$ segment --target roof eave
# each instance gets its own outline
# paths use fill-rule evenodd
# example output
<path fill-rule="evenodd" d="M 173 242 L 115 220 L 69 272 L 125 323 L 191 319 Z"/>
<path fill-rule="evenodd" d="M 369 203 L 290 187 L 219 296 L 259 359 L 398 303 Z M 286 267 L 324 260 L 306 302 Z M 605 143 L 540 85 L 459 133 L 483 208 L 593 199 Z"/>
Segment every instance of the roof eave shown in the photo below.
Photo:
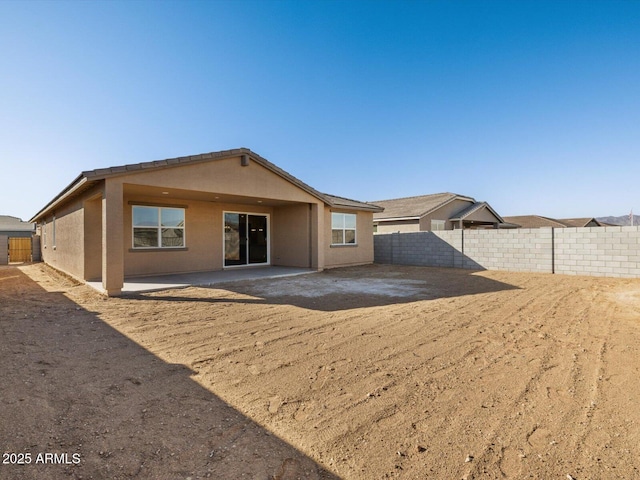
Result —
<path fill-rule="evenodd" d="M 65 200 L 69 198 L 89 181 L 83 172 L 44 207 L 33 216 L 29 221 L 33 223 L 38 221 L 42 217 L 47 214 L 53 209 Z"/>

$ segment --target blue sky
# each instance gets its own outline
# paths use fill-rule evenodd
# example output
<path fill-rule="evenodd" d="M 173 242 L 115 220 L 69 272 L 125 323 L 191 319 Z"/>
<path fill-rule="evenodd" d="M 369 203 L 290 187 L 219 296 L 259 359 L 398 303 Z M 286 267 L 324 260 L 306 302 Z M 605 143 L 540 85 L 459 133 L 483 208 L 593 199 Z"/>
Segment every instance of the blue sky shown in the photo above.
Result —
<path fill-rule="evenodd" d="M 249 148 L 317 189 L 329 193 L 367 201 L 449 191 L 488 201 L 501 215 L 537 214 L 561 218 L 628 214 L 632 207 L 640 214 L 640 1 L 527 2 L 455 1 L 136 1 L 0 1 L 0 213 L 30 218 L 83 170 L 242 147 Z"/>

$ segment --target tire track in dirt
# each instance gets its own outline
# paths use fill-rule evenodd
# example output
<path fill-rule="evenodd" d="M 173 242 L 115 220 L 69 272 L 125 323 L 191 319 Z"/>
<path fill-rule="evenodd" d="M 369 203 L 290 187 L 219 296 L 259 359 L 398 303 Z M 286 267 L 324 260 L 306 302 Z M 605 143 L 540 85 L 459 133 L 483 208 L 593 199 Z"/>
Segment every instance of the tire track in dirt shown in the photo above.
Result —
<path fill-rule="evenodd" d="M 521 452 L 516 454 L 512 448 L 501 446 L 510 443 L 509 439 L 503 438 L 504 424 L 513 423 L 513 417 L 504 417 L 502 413 L 505 409 L 518 411 L 523 403 L 530 396 L 534 394 L 542 377 L 555 368 L 550 353 L 550 346 L 546 346 L 536 353 L 536 360 L 533 371 L 529 368 L 527 376 L 531 377 L 523 384 L 512 382 L 510 394 L 502 393 L 499 398 L 503 404 L 497 414 L 493 415 L 493 420 L 484 419 L 483 426 L 483 434 L 486 444 L 479 454 L 475 453 L 473 461 L 467 469 L 466 474 L 469 478 L 474 478 L 474 476 L 491 474 L 502 476 L 518 475 L 521 471 L 513 461 L 514 457 L 520 459 Z M 495 358 L 491 359 L 490 363 L 479 370 L 486 375 L 490 375 L 490 370 L 496 367 L 505 367 L 498 363 L 506 357 L 509 351 L 514 352 L 525 347 L 519 344 L 530 336 L 529 331 L 525 329 L 520 334 L 513 337 L 513 346 L 504 352 L 498 352 Z M 548 314 L 553 312 L 556 306 L 562 303 L 571 296 L 573 292 L 563 292 L 555 295 L 553 299 L 545 299 L 553 302 L 549 308 L 540 312 L 540 318 L 544 318 Z M 449 431 L 460 428 L 456 426 L 447 428 Z M 501 315 L 512 313 L 500 311 Z M 447 432 L 439 435 L 448 436 Z M 512 387 L 517 384 L 514 392 Z"/>
<path fill-rule="evenodd" d="M 529 464 L 526 468 L 529 472 L 544 468 L 535 462 L 548 462 L 555 463 L 557 468 L 564 468 L 571 472 L 580 471 L 579 462 L 573 461 L 561 461 L 562 457 L 573 459 L 579 456 L 581 440 L 573 441 L 574 435 L 568 435 L 561 429 L 567 425 L 581 425 L 585 430 L 589 428 L 589 422 L 585 422 L 585 417 L 589 416 L 588 409 L 583 406 L 585 402 L 590 402 L 597 396 L 608 336 L 605 334 L 595 349 L 598 353 L 595 360 L 591 358 L 586 363 L 590 369 L 588 374 L 583 371 L 585 366 L 580 366 L 580 371 L 576 375 L 577 356 L 574 352 L 570 363 L 562 360 L 568 356 L 560 351 L 560 355 L 550 356 L 548 352 L 558 352 L 559 348 L 545 349 L 539 368 L 515 402 L 514 406 L 530 396 L 536 399 L 530 414 L 536 421 L 526 435 L 526 442 L 534 451 L 528 452 L 526 447 L 502 447 L 496 458 L 502 474 L 509 478 L 516 477 L 522 473 L 524 464 L 531 463 L 524 458 L 530 458 L 533 452 L 534 465 Z M 569 392 L 573 391 L 572 396 L 555 396 L 553 404 L 546 404 L 542 394 L 544 384 L 552 384 L 555 378 L 559 386 L 568 375 L 573 379 Z M 565 335 L 579 323 L 581 318 L 593 316 L 592 307 L 593 303 L 588 303 L 575 313 L 576 320 L 568 324 Z M 567 346 L 565 341 L 551 338 L 562 347 Z M 555 447 L 561 443 L 570 443 L 569 448 Z M 548 423 L 547 418 L 553 416 L 561 419 Z M 560 454 L 547 453 L 551 449 L 561 450 Z M 574 343 L 573 348 L 583 350 L 580 343 Z M 606 321 L 604 326 L 598 326 L 606 332 L 609 328 Z M 549 399 L 551 388 L 546 386 L 546 394 Z M 586 383 L 582 380 L 586 375 L 590 379 Z M 553 316 L 556 312 L 555 305 L 551 310 Z M 503 430 L 505 426 L 501 425 L 496 430 Z M 473 474 L 478 474 L 480 469 L 476 468 Z M 578 292 L 569 292 L 570 297 Z M 560 302 L 568 301 L 565 296 Z M 547 373 L 553 373 L 549 379 Z M 551 455 L 551 460 L 544 457 Z M 486 473 L 484 466 L 481 473 Z"/>

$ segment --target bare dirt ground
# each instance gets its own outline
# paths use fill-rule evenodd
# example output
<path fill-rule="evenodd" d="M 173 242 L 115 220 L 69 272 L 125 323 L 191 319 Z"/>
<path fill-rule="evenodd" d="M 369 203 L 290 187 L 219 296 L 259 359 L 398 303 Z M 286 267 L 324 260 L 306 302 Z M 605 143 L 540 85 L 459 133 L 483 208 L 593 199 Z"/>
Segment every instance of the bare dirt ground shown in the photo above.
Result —
<path fill-rule="evenodd" d="M 335 270 L 312 275 L 151 293 L 127 298 L 105 298 L 40 264 L 20 268 L 0 267 L 0 446 L 3 453 L 31 453 L 29 465 L 0 465 L 0 479 L 67 478 L 381 479 L 482 479 L 486 478 L 587 479 L 640 479 L 640 280 L 629 280 L 375 265 Z M 68 454 L 66 465 L 36 462 L 39 453 Z"/>

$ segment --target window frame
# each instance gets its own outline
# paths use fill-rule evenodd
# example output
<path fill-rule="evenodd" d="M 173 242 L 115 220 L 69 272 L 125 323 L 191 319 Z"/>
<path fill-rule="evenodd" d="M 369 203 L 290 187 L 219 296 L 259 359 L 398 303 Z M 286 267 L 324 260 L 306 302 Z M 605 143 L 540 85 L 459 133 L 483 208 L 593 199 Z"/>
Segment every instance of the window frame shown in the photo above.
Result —
<path fill-rule="evenodd" d="M 186 248 L 186 208 L 182 207 L 168 205 L 164 206 L 137 204 L 133 204 L 131 210 L 131 223 L 132 229 L 131 231 L 132 237 L 131 241 L 132 249 L 137 251 L 142 250 L 177 250 Z M 136 246 L 135 241 L 135 233 L 136 229 L 155 229 L 157 233 L 157 245 L 153 246 Z M 135 208 L 147 209 L 154 209 L 157 213 L 157 225 L 145 225 L 135 226 Z M 176 246 L 166 246 L 162 245 L 162 229 L 178 229 L 182 231 L 182 245 Z M 162 225 L 162 210 L 178 210 L 182 212 L 182 226 L 173 226 L 171 227 Z"/>
<path fill-rule="evenodd" d="M 431 219 L 431 231 L 444 231 L 446 228 L 446 221 L 444 220 L 435 219 Z M 434 228 L 434 227 L 438 227 L 439 228 Z"/>
<path fill-rule="evenodd" d="M 335 212 L 331 211 L 331 246 L 357 246 L 357 213 Z M 342 242 L 338 243 L 334 242 L 334 231 L 342 231 Z M 346 220 L 348 216 L 353 217 L 354 221 L 354 226 L 353 228 L 345 226 L 347 224 Z M 346 231 L 353 231 L 353 242 L 346 242 Z M 334 220 L 337 216 L 341 216 L 342 220 L 341 225 L 335 225 Z"/>

